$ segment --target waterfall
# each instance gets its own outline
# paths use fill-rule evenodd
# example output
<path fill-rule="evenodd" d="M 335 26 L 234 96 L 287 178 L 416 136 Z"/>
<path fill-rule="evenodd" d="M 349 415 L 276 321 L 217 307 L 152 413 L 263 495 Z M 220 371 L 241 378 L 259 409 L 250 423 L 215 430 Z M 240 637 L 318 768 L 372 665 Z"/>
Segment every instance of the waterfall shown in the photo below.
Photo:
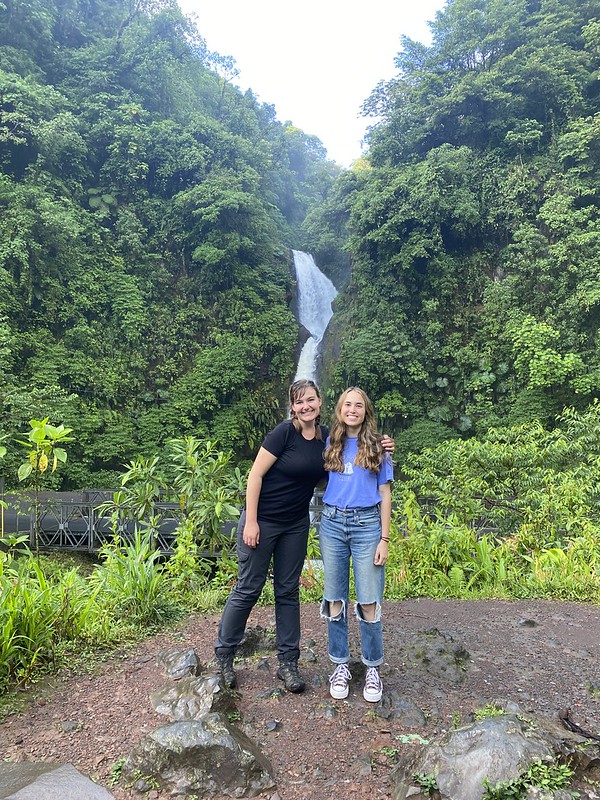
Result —
<path fill-rule="evenodd" d="M 319 269 L 310 254 L 300 251 L 293 250 L 294 265 L 296 270 L 298 294 L 298 315 L 299 321 L 311 334 L 302 349 L 298 362 L 295 379 L 309 379 L 316 380 L 316 365 L 319 347 L 333 313 L 331 305 L 338 292 L 333 284 Z"/>

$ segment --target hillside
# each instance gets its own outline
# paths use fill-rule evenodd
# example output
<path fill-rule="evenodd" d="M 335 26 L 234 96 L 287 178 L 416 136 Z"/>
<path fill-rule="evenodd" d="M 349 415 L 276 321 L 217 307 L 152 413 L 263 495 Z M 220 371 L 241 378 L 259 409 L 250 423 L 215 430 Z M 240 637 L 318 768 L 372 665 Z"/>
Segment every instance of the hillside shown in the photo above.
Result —
<path fill-rule="evenodd" d="M 301 244 L 299 227 L 310 204 L 323 199 L 338 168 L 327 160 L 320 141 L 277 119 L 275 109 L 234 87 L 235 66 L 231 59 L 208 51 L 204 39 L 172 0 L 155 2 L 35 0 L 7 5 L 0 22 L 0 432 L 22 431 L 32 416 L 48 416 L 75 429 L 78 440 L 64 475 L 66 486 L 111 485 L 115 469 L 137 452 L 150 453 L 167 439 L 192 432 L 211 437 L 249 457 L 262 432 L 279 418 L 285 387 L 293 371 L 298 328 L 289 307 L 292 290 L 289 248 Z M 9 457 L 2 470 L 12 482 L 16 467 Z"/>
<path fill-rule="evenodd" d="M 599 311 L 600 245 L 599 209 L 600 107 L 600 6 L 586 0 L 452 0 L 433 22 L 430 47 L 403 37 L 395 78 L 376 87 L 364 107 L 374 117 L 368 158 L 340 177 L 326 201 L 310 211 L 305 226 L 312 251 L 326 259 L 333 240 L 348 236 L 352 272 L 350 282 L 336 303 L 332 338 L 338 358 L 330 362 L 328 380 L 334 392 L 357 383 L 377 399 L 383 425 L 413 448 L 455 435 L 483 435 L 490 426 L 539 421 L 548 426 L 566 404 L 581 408 L 597 397 L 600 387 Z"/>

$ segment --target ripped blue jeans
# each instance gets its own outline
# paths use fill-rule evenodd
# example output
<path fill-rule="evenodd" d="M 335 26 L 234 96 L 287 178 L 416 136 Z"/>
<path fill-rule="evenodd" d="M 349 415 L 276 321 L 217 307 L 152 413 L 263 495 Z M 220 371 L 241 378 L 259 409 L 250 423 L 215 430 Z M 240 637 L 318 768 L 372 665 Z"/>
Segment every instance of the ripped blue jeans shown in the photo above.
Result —
<path fill-rule="evenodd" d="M 385 570 L 383 566 L 374 566 L 373 561 L 381 534 L 381 522 L 379 506 L 357 509 L 342 509 L 332 506 L 324 505 L 319 532 L 321 555 L 324 566 L 324 597 L 321 608 L 321 614 L 328 622 L 329 656 L 334 664 L 349 662 L 348 613 L 350 562 L 352 558 L 357 601 L 356 610 L 360 630 L 362 662 L 368 666 L 379 666 L 383 661 L 383 642 L 381 616 L 381 606 L 384 592 Z M 368 622 L 361 613 L 361 605 L 376 604 L 375 620 Z M 330 615 L 330 602 L 341 601 L 342 607 L 340 613 L 335 616 Z"/>

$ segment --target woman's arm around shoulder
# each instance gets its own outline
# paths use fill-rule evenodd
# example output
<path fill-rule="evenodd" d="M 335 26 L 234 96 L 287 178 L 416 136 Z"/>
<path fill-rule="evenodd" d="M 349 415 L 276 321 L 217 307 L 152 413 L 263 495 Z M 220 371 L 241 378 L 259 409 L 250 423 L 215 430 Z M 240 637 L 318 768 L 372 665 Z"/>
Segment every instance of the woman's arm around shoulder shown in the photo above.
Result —
<path fill-rule="evenodd" d="M 393 455 L 395 448 L 395 439 L 391 438 L 386 434 L 381 435 L 381 445 L 384 451 L 389 454 Z"/>

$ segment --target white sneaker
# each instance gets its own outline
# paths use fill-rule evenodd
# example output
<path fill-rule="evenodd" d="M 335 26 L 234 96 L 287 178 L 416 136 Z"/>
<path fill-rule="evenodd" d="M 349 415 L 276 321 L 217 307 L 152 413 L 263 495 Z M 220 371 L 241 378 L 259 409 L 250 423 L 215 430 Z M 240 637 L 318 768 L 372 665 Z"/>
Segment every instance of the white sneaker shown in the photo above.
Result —
<path fill-rule="evenodd" d="M 330 678 L 330 694 L 335 699 L 344 699 L 348 696 L 349 690 L 348 684 L 352 677 L 347 665 L 348 664 L 343 663 L 337 665 L 333 673 Z"/>
<path fill-rule="evenodd" d="M 379 675 L 378 669 L 375 667 L 368 667 L 366 674 L 365 682 L 363 692 L 364 699 L 368 702 L 378 702 L 381 700 L 383 691 L 383 684 Z"/>

